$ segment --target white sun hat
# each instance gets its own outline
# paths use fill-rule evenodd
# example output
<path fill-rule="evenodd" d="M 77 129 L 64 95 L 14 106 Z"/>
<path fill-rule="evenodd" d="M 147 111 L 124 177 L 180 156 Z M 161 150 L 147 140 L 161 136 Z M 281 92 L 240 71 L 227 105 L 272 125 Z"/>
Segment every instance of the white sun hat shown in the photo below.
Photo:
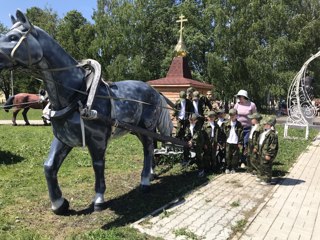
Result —
<path fill-rule="evenodd" d="M 249 99 L 248 94 L 246 90 L 239 90 L 237 94 L 235 95 L 236 97 L 243 96 L 247 98 L 248 99 Z"/>

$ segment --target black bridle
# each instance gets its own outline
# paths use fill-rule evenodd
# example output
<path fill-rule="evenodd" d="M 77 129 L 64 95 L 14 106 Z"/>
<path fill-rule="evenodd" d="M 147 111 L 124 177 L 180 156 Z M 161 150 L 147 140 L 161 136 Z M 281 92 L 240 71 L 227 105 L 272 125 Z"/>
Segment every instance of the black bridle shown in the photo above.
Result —
<path fill-rule="evenodd" d="M 23 32 L 16 29 L 16 28 L 11 30 L 13 30 L 21 32 L 22 36 L 17 43 L 13 48 L 10 54 L 5 53 L 2 49 L 0 49 L 0 53 L 8 59 L 13 65 L 13 66 L 17 65 L 17 63 L 14 57 L 15 54 L 18 48 L 20 47 L 24 40 L 26 40 L 28 36 L 34 28 L 31 24 L 30 27 L 24 34 Z M 32 66 L 30 50 L 28 44 L 27 40 L 26 43 L 28 54 L 28 67 L 30 67 Z"/>

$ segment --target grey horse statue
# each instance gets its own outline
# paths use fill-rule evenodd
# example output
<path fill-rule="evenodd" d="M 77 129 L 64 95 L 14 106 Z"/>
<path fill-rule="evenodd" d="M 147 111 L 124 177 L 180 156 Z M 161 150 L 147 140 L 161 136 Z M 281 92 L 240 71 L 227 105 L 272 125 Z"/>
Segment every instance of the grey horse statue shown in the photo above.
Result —
<path fill-rule="evenodd" d="M 0 69 L 6 68 L 25 67 L 43 74 L 44 87 L 48 94 L 50 104 L 50 114 L 54 137 L 48 156 L 44 164 L 44 170 L 52 209 L 55 214 L 62 215 L 67 214 L 69 210 L 69 202 L 63 196 L 58 181 L 57 175 L 60 167 L 70 151 L 75 147 L 86 145 L 91 156 L 95 177 L 95 195 L 91 201 L 95 211 L 99 211 L 104 205 L 104 194 L 106 189 L 105 178 L 105 155 L 108 142 L 111 136 L 120 136 L 129 131 L 123 128 L 117 128 L 111 124 L 117 121 L 155 133 L 157 128 L 161 135 L 170 135 L 172 128 L 172 124 L 165 100 L 161 94 L 144 82 L 133 80 L 127 80 L 108 84 L 101 79 L 97 82 L 90 85 L 88 90 L 87 76 L 96 73 L 84 64 L 80 64 L 63 49 L 53 38 L 40 28 L 32 25 L 28 19 L 21 11 L 17 10 L 16 17 L 11 16 L 13 25 L 9 31 L 0 37 Z M 154 147 L 153 138 L 145 134 L 135 133 L 143 145 L 144 158 L 140 186 L 144 191 L 150 188 Z M 94 111 L 96 117 L 82 117 L 81 108 L 88 103 L 90 97 L 92 106 L 88 111 Z M 91 88 L 95 89 L 94 95 L 87 94 Z"/>

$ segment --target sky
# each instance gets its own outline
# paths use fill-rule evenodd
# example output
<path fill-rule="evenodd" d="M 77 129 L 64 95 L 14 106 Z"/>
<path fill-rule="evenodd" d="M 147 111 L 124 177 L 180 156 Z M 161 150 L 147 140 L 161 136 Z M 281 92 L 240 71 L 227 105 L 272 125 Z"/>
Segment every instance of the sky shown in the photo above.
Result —
<path fill-rule="evenodd" d="M 1 4 L 0 11 L 0 21 L 3 25 L 7 27 L 11 27 L 11 22 L 9 14 L 15 16 L 16 10 L 19 9 L 25 13 L 28 8 L 34 7 L 38 7 L 42 9 L 46 7 L 51 8 L 58 14 L 59 18 L 63 18 L 66 14 L 68 12 L 72 10 L 76 10 L 82 14 L 89 22 L 93 22 L 91 17 L 93 14 L 93 10 L 97 8 L 97 0 L 1 0 L 6 2 L 5 4 Z"/>

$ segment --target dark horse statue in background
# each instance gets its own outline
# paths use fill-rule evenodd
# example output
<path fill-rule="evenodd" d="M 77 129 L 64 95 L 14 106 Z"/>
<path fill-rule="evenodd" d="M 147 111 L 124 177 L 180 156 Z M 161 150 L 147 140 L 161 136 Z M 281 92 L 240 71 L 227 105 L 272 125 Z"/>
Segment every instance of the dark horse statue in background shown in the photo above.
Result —
<path fill-rule="evenodd" d="M 157 129 L 164 135 L 170 135 L 172 128 L 169 112 L 165 107 L 166 103 L 162 95 L 144 82 L 131 80 L 123 81 L 107 84 L 101 79 L 96 89 L 96 95 L 93 102 L 92 107 L 98 114 L 97 118 L 91 120 L 81 117 L 78 105 L 85 105 L 90 97 L 79 91 L 86 91 L 86 77 L 89 73 L 87 68 L 83 67 L 62 48 L 54 39 L 41 29 L 31 24 L 27 18 L 21 11 L 17 10 L 16 18 L 11 17 L 13 24 L 9 32 L 0 38 L 0 69 L 22 66 L 42 72 L 44 77 L 44 87 L 48 94 L 51 107 L 52 116 L 51 120 L 54 136 L 48 157 L 44 164 L 45 175 L 53 212 L 57 214 L 66 214 L 69 208 L 69 203 L 62 195 L 58 182 L 57 174 L 61 165 L 73 147 L 81 146 L 85 142 L 90 153 L 95 174 L 95 196 L 93 200 L 94 210 L 100 210 L 104 202 L 104 194 L 106 189 L 104 173 L 105 169 L 105 156 L 108 140 L 113 132 L 114 136 L 124 134 L 128 130 L 113 127 L 108 119 L 119 121 L 153 132 Z M 143 168 L 141 175 L 141 187 L 144 191 L 150 187 L 150 181 L 154 148 L 153 139 L 149 136 L 136 133 L 143 146 L 144 156 Z"/>
<path fill-rule="evenodd" d="M 13 96 L 10 96 L 7 100 L 4 106 L 4 110 L 9 113 L 9 109 L 13 108 L 13 113 L 12 122 L 15 127 L 17 125 L 16 120 L 17 114 L 23 109 L 22 113 L 24 121 L 25 121 L 25 125 L 30 125 L 30 124 L 27 117 L 27 112 L 31 109 L 29 108 L 36 109 L 44 109 L 44 108 L 48 102 L 47 100 L 42 99 L 40 95 L 38 94 L 22 93 L 20 93 Z M 47 120 L 43 117 L 43 121 L 46 126 L 48 124 Z"/>

